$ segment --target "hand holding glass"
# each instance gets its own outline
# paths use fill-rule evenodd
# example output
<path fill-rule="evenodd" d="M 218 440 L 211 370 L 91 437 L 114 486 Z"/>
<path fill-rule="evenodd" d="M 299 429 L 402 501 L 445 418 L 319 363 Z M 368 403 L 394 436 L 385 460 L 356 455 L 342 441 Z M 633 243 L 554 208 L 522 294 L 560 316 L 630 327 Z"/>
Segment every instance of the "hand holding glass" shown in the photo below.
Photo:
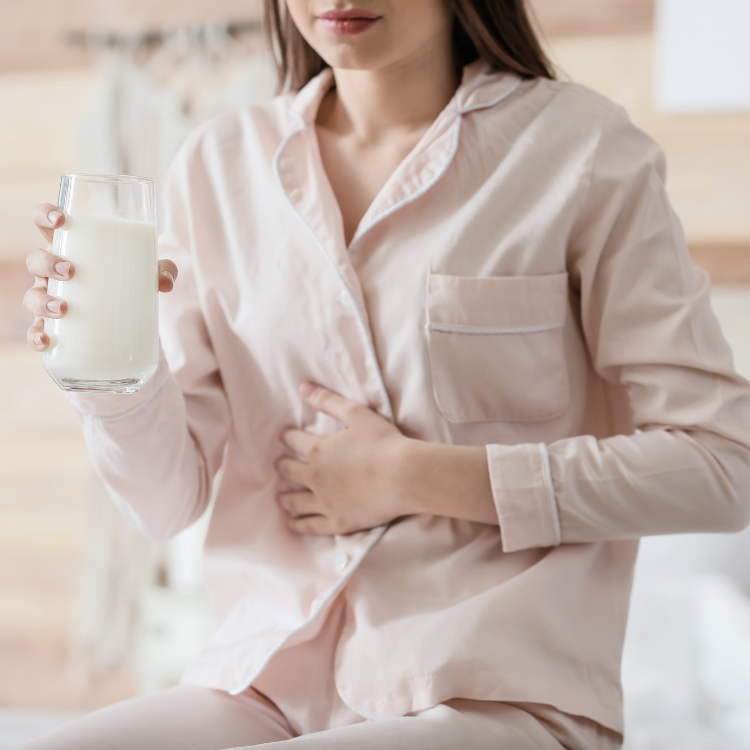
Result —
<path fill-rule="evenodd" d="M 158 288 L 157 237 L 153 182 L 149 179 L 121 176 L 71 174 L 62 176 L 58 206 L 65 214 L 65 223 L 54 231 L 52 252 L 73 264 L 76 273 L 67 281 L 49 277 L 47 294 L 65 300 L 68 310 L 61 318 L 46 317 L 44 329 L 51 342 L 42 357 L 45 369 L 63 390 L 91 392 L 136 393 L 155 372 L 158 361 Z"/>

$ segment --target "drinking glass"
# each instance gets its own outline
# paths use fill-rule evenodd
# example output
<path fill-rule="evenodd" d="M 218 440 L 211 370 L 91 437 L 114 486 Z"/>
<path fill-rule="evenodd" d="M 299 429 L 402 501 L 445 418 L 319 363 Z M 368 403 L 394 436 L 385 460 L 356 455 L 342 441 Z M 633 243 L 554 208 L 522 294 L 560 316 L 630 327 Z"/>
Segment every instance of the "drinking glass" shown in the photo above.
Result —
<path fill-rule="evenodd" d="M 71 261 L 75 268 L 74 277 L 66 281 L 49 280 L 48 294 L 65 299 L 69 309 L 62 319 L 45 319 L 45 332 L 50 336 L 50 348 L 42 354 L 44 367 L 59 387 L 66 391 L 122 393 L 136 393 L 155 372 L 158 361 L 158 279 L 157 236 L 153 180 L 139 177 L 66 173 L 61 179 L 58 207 L 65 215 L 65 225 L 54 231 L 53 252 Z"/>

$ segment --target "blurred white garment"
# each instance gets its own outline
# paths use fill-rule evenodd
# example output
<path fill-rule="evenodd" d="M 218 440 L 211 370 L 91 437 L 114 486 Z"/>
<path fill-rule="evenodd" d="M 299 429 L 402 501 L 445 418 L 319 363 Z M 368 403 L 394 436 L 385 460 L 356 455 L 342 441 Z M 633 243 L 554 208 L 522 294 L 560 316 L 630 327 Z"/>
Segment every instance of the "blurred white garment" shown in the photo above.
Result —
<path fill-rule="evenodd" d="M 91 476 L 91 518 L 86 560 L 81 585 L 79 618 L 71 637 L 71 663 L 77 675 L 101 674 L 122 664 L 128 655 L 137 618 L 135 603 L 142 589 L 157 582 L 162 564 L 163 550 L 132 527 L 110 500 L 105 487 L 97 476 Z"/>
<path fill-rule="evenodd" d="M 213 116 L 265 101 L 274 94 L 275 72 L 267 55 L 259 54 L 241 58 L 214 59 L 198 48 L 193 54 L 167 46 L 146 65 L 138 64 L 132 56 L 119 53 L 104 58 L 94 91 L 82 118 L 79 135 L 77 171 L 150 177 L 155 180 L 157 192 L 157 216 L 160 221 L 164 215 L 162 187 L 165 175 L 174 155 L 189 133 L 197 126 Z"/>

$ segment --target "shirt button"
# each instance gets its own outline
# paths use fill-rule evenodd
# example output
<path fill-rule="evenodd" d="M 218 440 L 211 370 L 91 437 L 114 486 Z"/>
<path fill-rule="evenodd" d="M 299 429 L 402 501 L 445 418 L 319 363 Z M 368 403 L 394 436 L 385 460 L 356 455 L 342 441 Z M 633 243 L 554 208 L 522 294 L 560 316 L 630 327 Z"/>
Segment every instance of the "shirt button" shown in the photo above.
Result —
<path fill-rule="evenodd" d="M 336 571 L 340 573 L 344 571 L 349 564 L 350 558 L 347 553 L 342 552 L 335 557 L 334 566 Z"/>
<path fill-rule="evenodd" d="M 355 307 L 354 301 L 352 296 L 347 290 L 341 291 L 340 298 L 339 298 L 342 305 L 347 308 L 352 309 Z"/>

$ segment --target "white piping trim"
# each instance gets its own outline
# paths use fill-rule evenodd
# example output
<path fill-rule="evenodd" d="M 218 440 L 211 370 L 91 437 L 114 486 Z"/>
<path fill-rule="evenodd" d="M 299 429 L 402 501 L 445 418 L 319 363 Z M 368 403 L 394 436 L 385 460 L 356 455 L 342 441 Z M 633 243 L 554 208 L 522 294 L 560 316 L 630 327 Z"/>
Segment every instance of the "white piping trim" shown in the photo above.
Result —
<path fill-rule="evenodd" d="M 289 206 L 302 222 L 314 239 L 315 243 L 350 296 L 361 328 L 365 336 L 376 371 L 381 391 L 390 421 L 394 421 L 393 412 L 377 359 L 370 332 L 350 287 L 312 228 L 294 205 L 284 187 L 279 170 L 279 158 L 292 137 L 302 132 L 307 126 L 299 112 L 293 111 L 303 126 L 288 135 L 277 150 L 273 162 L 274 175 Z M 268 656 L 256 672 L 243 687 L 236 691 L 229 691 L 232 696 L 244 692 L 264 670 L 270 661 L 290 639 L 310 625 L 317 618 L 327 605 L 342 589 L 372 548 L 389 528 L 389 523 L 371 542 L 348 572 L 329 593 L 313 616 L 296 629 L 290 632 Z M 444 175 L 453 159 L 458 147 L 462 113 L 485 106 L 492 106 L 513 93 L 521 83 L 520 77 L 513 88 L 491 103 L 459 111 L 450 152 L 443 167 L 433 179 L 417 192 L 393 206 L 366 227 L 353 238 L 352 244 L 356 239 L 392 213 L 421 196 Z M 344 704 L 353 711 L 365 718 L 374 720 L 382 718 L 365 714 L 352 706 L 341 693 L 337 683 L 335 683 L 338 695 Z M 555 505 L 555 517 L 557 513 Z"/>
<path fill-rule="evenodd" d="M 564 322 L 537 326 L 515 327 L 482 327 L 435 323 L 427 323 L 425 326 L 425 333 L 429 334 L 430 331 L 436 331 L 456 333 L 486 335 L 497 334 L 514 334 L 535 333 L 559 329 L 564 327 Z"/>
<path fill-rule="evenodd" d="M 371 334 L 361 309 L 351 289 L 335 261 L 329 254 L 315 232 L 293 203 L 285 189 L 279 170 L 279 162 L 281 155 L 292 137 L 304 131 L 306 126 L 291 133 L 282 143 L 277 151 L 273 161 L 273 171 L 282 193 L 293 212 L 297 215 L 312 237 L 316 245 L 321 252 L 341 283 L 352 299 L 354 311 L 362 333 L 365 339 L 368 351 L 374 365 L 379 387 L 384 404 L 387 418 L 393 423 L 395 421 L 392 406 L 385 385 L 382 373 L 380 369 Z"/>
<path fill-rule="evenodd" d="M 274 650 L 270 653 L 251 677 L 239 689 L 227 691 L 232 695 L 237 695 L 248 689 L 252 683 L 266 668 L 271 660 L 284 646 L 289 640 L 312 624 L 320 615 L 331 601 L 344 587 L 370 551 L 380 540 L 391 524 L 386 524 L 380 532 L 368 545 L 346 574 L 338 582 L 331 590 L 312 617 L 310 617 L 296 629 L 290 632 L 282 639 Z"/>
<path fill-rule="evenodd" d="M 419 190 L 401 201 L 396 203 L 357 233 L 350 243 L 350 247 L 360 237 L 397 210 L 417 199 L 433 186 L 445 174 L 453 160 L 458 148 L 463 114 L 476 110 L 493 106 L 514 93 L 523 81 L 519 76 L 514 85 L 508 90 L 490 102 L 476 105 L 465 109 L 458 109 L 457 113 L 455 129 L 450 151 L 442 168 L 434 177 Z"/>
<path fill-rule="evenodd" d="M 302 89 L 291 100 L 287 108 L 287 113 L 297 119 L 303 127 L 308 126 L 303 113 L 297 109 L 298 99 Z M 327 68 L 318 75 L 320 76 L 325 75 L 327 76 L 332 75 L 331 69 Z M 331 90 L 330 86 L 326 93 L 327 93 Z M 315 79 L 311 79 L 310 83 Z M 321 99 L 325 97 L 325 93 Z"/>
<path fill-rule="evenodd" d="M 274 175 L 290 207 L 306 227 L 344 288 L 351 296 L 359 325 L 365 338 L 370 355 L 374 364 L 382 397 L 385 405 L 388 418 L 391 422 L 395 421 L 391 404 L 377 358 L 372 337 L 361 310 L 350 288 L 334 260 L 330 256 L 312 228 L 294 205 L 284 187 L 279 170 L 280 157 L 292 137 L 304 131 L 307 126 L 301 114 L 290 106 L 290 112 L 301 122 L 301 127 L 288 135 L 279 147 L 274 157 L 273 164 Z M 419 190 L 389 208 L 355 235 L 351 242 L 350 247 L 364 234 L 396 211 L 419 198 L 444 176 L 451 164 L 458 148 L 463 114 L 476 110 L 493 106 L 512 95 L 524 80 L 519 76 L 514 85 L 492 101 L 457 110 L 454 132 L 450 150 L 445 162 L 437 174 Z M 485 331 L 474 330 L 465 332 L 487 333 L 494 332 L 500 333 L 513 331 Z M 533 332 L 520 330 L 512 332 Z"/>
<path fill-rule="evenodd" d="M 289 114 L 295 118 L 301 125 L 303 129 L 307 124 L 302 113 L 301 113 L 294 109 L 293 105 L 290 105 L 288 110 Z M 294 134 L 300 131 L 295 131 L 290 135 L 294 135 Z"/>
<path fill-rule="evenodd" d="M 561 529 L 558 509 L 551 473 L 550 461 L 548 449 L 545 443 L 540 443 L 539 445 L 542 461 L 542 471 L 544 482 L 546 486 L 552 514 L 555 533 L 555 545 L 561 545 Z"/>
<path fill-rule="evenodd" d="M 73 400 L 76 394 L 69 392 L 68 400 L 76 411 L 87 418 L 105 422 L 120 420 L 132 415 L 148 404 L 158 393 L 170 377 L 171 372 L 170 370 L 154 390 L 143 402 L 128 410 L 119 414 L 111 416 L 100 416 L 90 412 L 86 411 L 78 406 Z"/>
<path fill-rule="evenodd" d="M 404 206 L 409 204 L 420 197 L 434 185 L 447 171 L 458 149 L 461 126 L 461 112 L 457 112 L 454 134 L 450 150 L 445 162 L 439 171 L 432 179 L 416 192 L 398 202 L 382 213 L 354 236 L 350 243 L 350 247 L 363 235 L 386 218 Z"/>
<path fill-rule="evenodd" d="M 495 99 L 485 103 L 479 103 L 469 107 L 459 110 L 462 115 L 476 110 L 490 107 L 495 105 L 504 99 L 512 95 L 519 87 L 524 79 L 519 76 L 513 86 L 508 90 L 504 92 Z"/>

